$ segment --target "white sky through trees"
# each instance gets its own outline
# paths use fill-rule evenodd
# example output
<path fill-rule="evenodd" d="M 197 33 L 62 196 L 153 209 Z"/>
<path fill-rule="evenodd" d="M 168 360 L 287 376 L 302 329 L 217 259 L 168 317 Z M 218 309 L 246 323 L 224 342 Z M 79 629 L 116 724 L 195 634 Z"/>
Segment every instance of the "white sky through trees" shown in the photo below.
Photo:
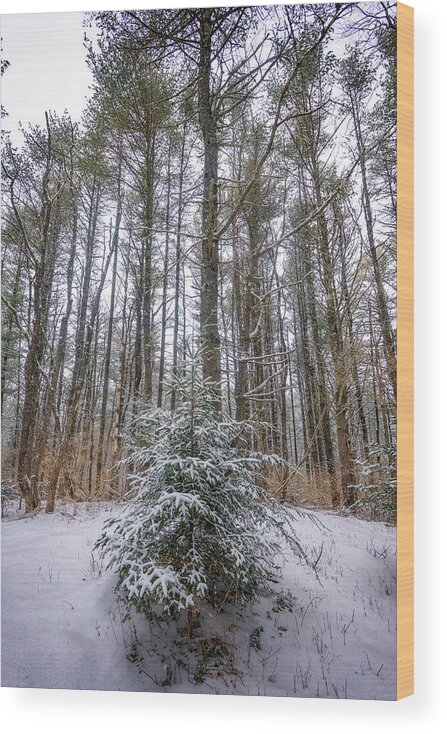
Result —
<path fill-rule="evenodd" d="M 25 126 L 45 123 L 45 111 L 53 111 L 60 115 L 67 109 L 73 121 L 80 122 L 90 93 L 89 86 L 92 80 L 91 72 L 86 62 L 85 35 L 94 40 L 95 30 L 84 26 L 85 12 L 77 11 L 61 12 L 23 13 L 0 15 L 0 32 L 2 40 L 2 57 L 11 63 L 1 81 L 1 102 L 8 115 L 2 122 L 2 128 L 10 132 L 13 144 L 20 147 L 24 141 L 20 131 L 20 124 Z M 335 38 L 330 41 L 331 51 L 337 55 L 343 55 L 347 38 Z"/>
<path fill-rule="evenodd" d="M 74 120 L 80 120 L 89 91 L 91 74 L 85 61 L 86 53 L 83 43 L 85 32 L 89 30 L 83 27 L 84 12 L 57 12 L 49 13 L 15 14 L 1 16 L 0 20 L 3 43 L 3 57 L 11 63 L 2 79 L 1 88 L 2 104 L 9 115 L 2 121 L 2 128 L 10 131 L 14 145 L 21 145 L 20 122 L 24 125 L 33 124 L 44 124 L 44 111 L 49 110 L 62 114 L 66 108 Z"/>

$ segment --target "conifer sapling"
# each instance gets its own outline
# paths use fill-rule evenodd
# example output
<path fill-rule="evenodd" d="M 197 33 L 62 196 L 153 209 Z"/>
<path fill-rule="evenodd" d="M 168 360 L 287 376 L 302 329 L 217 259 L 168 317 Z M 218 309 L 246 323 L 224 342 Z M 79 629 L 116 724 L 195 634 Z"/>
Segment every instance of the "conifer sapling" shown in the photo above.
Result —
<path fill-rule="evenodd" d="M 191 611 L 202 598 L 217 607 L 222 600 L 244 602 L 255 597 L 273 581 L 277 570 L 273 560 L 284 540 L 298 556 L 305 557 L 302 548 L 293 531 L 291 511 L 271 498 L 256 482 L 257 473 L 267 464 L 278 465 L 279 457 L 249 451 L 250 438 L 256 427 L 252 422 L 240 422 L 215 412 L 215 386 L 200 375 L 196 359 L 192 359 L 186 375 L 173 379 L 169 387 L 176 392 L 177 409 L 173 412 L 158 409 L 141 413 L 133 425 L 133 440 L 126 463 L 133 469 L 129 479 L 132 497 L 122 515 L 107 522 L 96 546 L 119 574 L 118 589 L 128 605 L 150 617 L 156 605 L 172 618 L 185 609 Z"/>

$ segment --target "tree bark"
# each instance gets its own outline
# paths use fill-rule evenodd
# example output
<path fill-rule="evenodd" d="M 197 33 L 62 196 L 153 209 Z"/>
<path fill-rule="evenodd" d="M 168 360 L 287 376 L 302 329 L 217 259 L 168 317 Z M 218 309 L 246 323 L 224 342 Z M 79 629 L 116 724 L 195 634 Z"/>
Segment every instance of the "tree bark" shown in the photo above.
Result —
<path fill-rule="evenodd" d="M 201 342 L 203 353 L 203 377 L 212 381 L 215 394 L 215 408 L 218 413 L 221 409 L 221 379 L 220 340 L 218 322 L 218 308 L 219 248 L 218 240 L 216 236 L 218 200 L 218 148 L 216 122 L 212 106 L 211 80 L 212 38 L 213 31 L 212 16 L 215 10 L 205 8 L 200 10 L 200 52 L 198 86 L 199 108 L 199 122 L 202 134 L 204 153 L 202 222 L 201 283 L 201 303 L 200 312 Z"/>
<path fill-rule="evenodd" d="M 104 454 L 105 453 L 104 444 L 108 399 L 111 356 L 113 329 L 115 305 L 117 270 L 119 233 L 122 214 L 121 187 L 119 179 L 118 188 L 118 198 L 116 216 L 112 243 L 113 261 L 109 316 L 102 385 L 102 397 L 97 450 L 96 479 L 96 496 L 99 497 L 103 494 L 102 489 L 103 478 Z M 118 173 L 120 178 L 121 172 Z"/>
<path fill-rule="evenodd" d="M 183 127 L 180 164 L 177 223 L 175 258 L 175 284 L 174 307 L 173 344 L 172 370 L 174 378 L 178 373 L 178 355 L 179 333 L 180 290 L 181 262 L 182 253 L 181 252 L 181 232 L 183 208 L 183 192 L 184 170 L 184 163 L 187 125 L 185 116 Z M 171 410 L 174 411 L 176 406 L 176 392 L 173 388 L 171 395 Z"/>
<path fill-rule="evenodd" d="M 166 215 L 165 220 L 166 232 L 165 241 L 162 298 L 161 327 L 160 362 L 159 363 L 159 374 L 157 398 L 157 407 L 162 408 L 163 392 L 163 386 L 165 367 L 166 333 L 167 325 L 167 302 L 168 280 L 169 258 L 169 237 L 170 215 L 171 181 L 171 156 L 172 144 L 170 141 L 168 152 L 167 186 L 166 203 Z"/>

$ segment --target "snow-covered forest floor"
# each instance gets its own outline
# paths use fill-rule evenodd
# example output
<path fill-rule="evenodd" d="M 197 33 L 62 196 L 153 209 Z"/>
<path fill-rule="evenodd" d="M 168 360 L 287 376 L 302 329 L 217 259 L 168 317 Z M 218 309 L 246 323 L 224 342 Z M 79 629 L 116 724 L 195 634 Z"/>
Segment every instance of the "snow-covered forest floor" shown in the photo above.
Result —
<path fill-rule="evenodd" d="M 114 593 L 115 579 L 113 572 L 107 571 L 92 550 L 105 518 L 120 511 L 118 506 L 88 504 L 80 505 L 60 505 L 55 515 L 40 514 L 20 520 L 10 513 L 2 524 L 2 686 L 180 692 L 254 695 L 393 699 L 395 695 L 396 641 L 396 528 L 327 512 L 312 513 L 317 522 L 297 514 L 296 531 L 317 573 L 288 554 L 277 560 L 284 568 L 274 593 L 243 609 L 225 607 L 221 614 L 204 607 L 200 627 L 192 641 L 161 622 L 149 622 L 137 613 L 123 621 L 124 609 L 119 606 Z"/>

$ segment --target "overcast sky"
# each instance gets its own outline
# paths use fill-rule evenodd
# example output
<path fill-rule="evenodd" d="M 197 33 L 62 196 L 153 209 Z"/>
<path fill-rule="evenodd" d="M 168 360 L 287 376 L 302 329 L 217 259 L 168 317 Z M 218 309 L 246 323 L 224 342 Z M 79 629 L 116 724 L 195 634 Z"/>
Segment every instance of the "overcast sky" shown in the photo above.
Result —
<path fill-rule="evenodd" d="M 91 79 L 85 60 L 83 13 L 79 12 L 43 13 L 3 15 L 0 19 L 3 42 L 3 56 L 12 64 L 1 79 L 1 101 L 9 115 L 2 122 L 3 129 L 11 130 L 14 143 L 20 144 L 19 122 L 44 124 L 44 110 L 53 110 L 61 114 L 66 108 L 75 121 L 80 119 Z"/>

